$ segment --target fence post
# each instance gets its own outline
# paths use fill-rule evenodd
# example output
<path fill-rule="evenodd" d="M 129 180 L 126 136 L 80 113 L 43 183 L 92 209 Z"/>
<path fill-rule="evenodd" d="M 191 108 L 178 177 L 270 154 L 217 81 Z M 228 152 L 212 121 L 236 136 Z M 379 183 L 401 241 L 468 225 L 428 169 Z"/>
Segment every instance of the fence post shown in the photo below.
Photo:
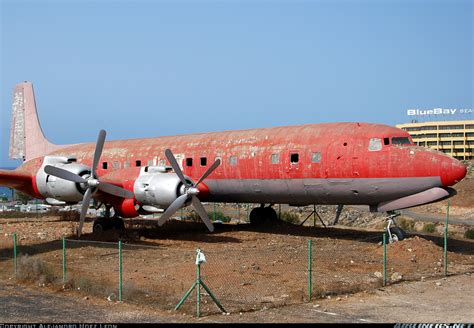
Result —
<path fill-rule="evenodd" d="M 122 302 L 122 265 L 122 241 L 119 241 L 119 302 Z"/>
<path fill-rule="evenodd" d="M 62 238 L 63 256 L 63 284 L 65 284 L 67 280 L 66 263 L 66 241 L 65 237 Z"/>
<path fill-rule="evenodd" d="M 15 233 L 13 233 L 13 248 L 14 266 L 14 272 L 15 278 L 17 275 L 17 234 Z"/>
<path fill-rule="evenodd" d="M 200 269 L 200 263 L 198 263 L 197 266 L 197 276 L 196 280 L 197 288 L 197 303 L 196 305 L 197 317 L 200 317 L 200 307 L 201 299 L 200 284 L 201 280 Z"/>
<path fill-rule="evenodd" d="M 383 286 L 386 286 L 387 278 L 387 260 L 386 243 L 386 235 L 384 232 L 383 237 Z"/>
<path fill-rule="evenodd" d="M 278 219 L 281 220 L 281 204 L 278 204 Z"/>
<path fill-rule="evenodd" d="M 178 310 L 192 292 L 194 288 L 197 288 L 196 292 L 197 294 L 197 298 L 196 311 L 197 317 L 200 317 L 201 311 L 200 305 L 201 297 L 201 293 L 200 291 L 201 285 L 223 313 L 227 313 L 227 312 L 204 282 L 201 279 L 201 267 L 200 269 L 201 264 L 206 262 L 204 255 L 199 248 L 197 250 L 196 263 L 197 267 L 196 276 L 196 280 L 193 284 L 191 288 L 190 288 L 179 302 L 175 308 L 175 310 Z"/>
<path fill-rule="evenodd" d="M 312 299 L 312 240 L 308 240 L 308 289 L 309 301 L 313 300 Z"/>
<path fill-rule="evenodd" d="M 445 225 L 444 238 L 444 275 L 447 276 L 448 274 L 448 255 L 447 250 L 448 234 L 448 230 L 449 212 L 450 204 L 448 201 L 447 209 Z"/>

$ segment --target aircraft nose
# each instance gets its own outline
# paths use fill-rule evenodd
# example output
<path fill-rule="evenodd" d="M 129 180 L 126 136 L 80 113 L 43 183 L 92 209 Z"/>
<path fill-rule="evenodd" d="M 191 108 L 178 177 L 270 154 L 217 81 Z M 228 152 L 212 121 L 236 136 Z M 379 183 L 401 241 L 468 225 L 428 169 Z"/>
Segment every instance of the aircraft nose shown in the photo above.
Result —
<path fill-rule="evenodd" d="M 461 162 L 453 158 L 451 158 L 443 162 L 441 175 L 441 179 L 443 186 L 452 186 L 460 181 L 466 176 L 467 172 L 467 167 Z"/>

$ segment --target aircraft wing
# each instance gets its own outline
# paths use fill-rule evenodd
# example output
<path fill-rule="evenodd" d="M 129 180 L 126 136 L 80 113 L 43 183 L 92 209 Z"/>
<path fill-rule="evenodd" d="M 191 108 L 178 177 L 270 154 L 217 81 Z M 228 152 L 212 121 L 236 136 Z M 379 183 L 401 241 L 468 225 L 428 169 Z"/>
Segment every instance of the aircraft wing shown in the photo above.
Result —
<path fill-rule="evenodd" d="M 22 189 L 26 187 L 31 188 L 33 176 L 30 173 L 18 170 L 0 170 L 0 186 L 4 186 L 16 189 Z"/>

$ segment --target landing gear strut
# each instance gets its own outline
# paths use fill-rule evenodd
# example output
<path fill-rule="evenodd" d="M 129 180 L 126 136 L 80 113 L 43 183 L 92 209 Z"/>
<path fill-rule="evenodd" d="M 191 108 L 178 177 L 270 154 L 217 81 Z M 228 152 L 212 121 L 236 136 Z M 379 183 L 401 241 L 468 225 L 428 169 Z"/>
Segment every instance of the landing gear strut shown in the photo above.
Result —
<path fill-rule="evenodd" d="M 400 241 L 406 238 L 406 233 L 400 227 L 396 226 L 395 220 L 394 219 L 402 214 L 392 211 L 386 213 L 389 215 L 386 219 L 387 222 L 386 233 L 387 234 L 389 243 Z"/>
<path fill-rule="evenodd" d="M 249 216 L 250 224 L 253 226 L 259 226 L 272 223 L 273 222 L 277 222 L 278 218 L 276 211 L 270 206 L 266 207 L 265 208 L 263 203 L 260 207 L 255 208 L 251 211 Z"/>

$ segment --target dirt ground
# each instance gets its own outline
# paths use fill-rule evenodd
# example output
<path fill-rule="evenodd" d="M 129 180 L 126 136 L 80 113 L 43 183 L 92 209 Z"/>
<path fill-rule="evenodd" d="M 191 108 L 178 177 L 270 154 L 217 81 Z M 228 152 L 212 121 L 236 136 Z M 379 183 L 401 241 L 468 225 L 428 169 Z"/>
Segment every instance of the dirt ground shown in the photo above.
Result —
<path fill-rule="evenodd" d="M 198 319 L 193 314 L 174 311 L 165 311 L 133 305 L 127 303 L 111 302 L 95 298 L 79 298 L 69 293 L 56 293 L 47 288 L 42 288 L 20 285 L 11 281 L 0 281 L 0 322 L 6 323 L 29 322 L 99 322 L 124 323 L 128 322 L 155 323 L 206 323 L 322 323 L 360 323 L 383 322 L 433 322 L 470 323 L 474 322 L 474 301 L 472 297 L 474 293 L 474 276 L 465 274 L 439 279 L 397 284 L 369 292 L 365 292 L 328 299 L 320 299 L 307 303 L 276 308 L 264 309 L 259 311 L 231 313 L 227 315 L 205 313 Z"/>
<path fill-rule="evenodd" d="M 12 233 L 16 232 L 18 241 L 17 281 L 23 285 L 62 297 L 70 297 L 77 302 L 94 301 L 113 303 L 118 299 L 119 261 L 117 239 L 123 239 L 123 299 L 127 306 L 137 305 L 155 319 L 155 312 L 169 314 L 196 278 L 195 252 L 198 247 L 204 251 L 207 262 L 202 265 L 202 278 L 229 313 L 242 313 L 243 318 L 251 318 L 262 311 L 275 314 L 275 322 L 283 318 L 278 313 L 284 313 L 289 306 L 299 306 L 308 301 L 308 241 L 312 240 L 312 294 L 318 300 L 342 302 L 349 295 L 360 297 L 370 294 L 354 294 L 363 291 L 372 293 L 382 288 L 383 266 L 383 249 L 381 245 L 381 231 L 339 227 L 329 228 L 291 225 L 284 223 L 258 230 L 246 224 L 234 224 L 216 225 L 215 233 L 207 233 L 202 224 L 176 221 L 158 229 L 151 223 L 146 227 L 131 227 L 126 236 L 113 231 L 98 243 L 91 234 L 91 221 L 85 224 L 85 235 L 80 241 L 71 236 L 75 222 L 60 221 L 57 217 L 39 219 L 0 219 L 0 282 L 9 282 L 6 288 L 7 292 L 17 290 L 12 287 L 13 265 Z M 387 282 L 394 288 L 406 281 L 426 282 L 443 277 L 443 240 L 440 236 L 417 234 L 399 243 L 387 245 Z M 474 242 L 466 239 L 451 239 L 448 245 L 449 273 L 454 276 L 474 272 Z M 202 312 L 212 316 L 221 313 L 207 293 L 203 292 Z M 67 236 L 67 282 L 62 284 L 62 244 L 60 239 Z M 188 316 L 194 313 L 196 296 L 194 292 L 180 310 Z M 317 314 L 320 308 L 316 307 L 309 312 Z"/>

